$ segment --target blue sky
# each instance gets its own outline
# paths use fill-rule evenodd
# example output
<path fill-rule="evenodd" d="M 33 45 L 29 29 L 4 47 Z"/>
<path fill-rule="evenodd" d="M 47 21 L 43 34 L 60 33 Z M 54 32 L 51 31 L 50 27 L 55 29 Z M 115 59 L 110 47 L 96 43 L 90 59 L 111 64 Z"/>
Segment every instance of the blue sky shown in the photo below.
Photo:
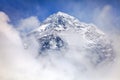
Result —
<path fill-rule="evenodd" d="M 6 13 L 9 17 L 11 19 L 11 23 L 13 24 L 17 24 L 21 18 L 22 19 L 32 16 L 36 16 L 38 17 L 40 21 L 42 21 L 50 15 L 59 11 L 65 12 L 71 15 L 76 17 L 77 18 L 81 21 L 89 23 L 94 23 L 101 26 L 103 26 L 99 24 L 101 23 L 98 24 L 98 16 L 106 14 L 105 15 L 105 20 L 104 18 L 101 20 L 100 18 L 100 21 L 106 20 L 109 20 L 107 24 L 111 23 L 112 22 L 112 25 L 117 25 L 113 27 L 120 29 L 119 24 L 118 24 L 120 20 L 120 11 L 119 7 L 120 3 L 120 0 L 0 0 L 0 11 L 2 11 Z M 106 10 L 103 10 L 107 8 L 106 7 L 108 8 L 108 12 L 107 13 Z M 110 20 L 114 20 L 112 21 L 110 22 Z M 107 25 L 105 26 L 110 26 L 108 25 Z"/>

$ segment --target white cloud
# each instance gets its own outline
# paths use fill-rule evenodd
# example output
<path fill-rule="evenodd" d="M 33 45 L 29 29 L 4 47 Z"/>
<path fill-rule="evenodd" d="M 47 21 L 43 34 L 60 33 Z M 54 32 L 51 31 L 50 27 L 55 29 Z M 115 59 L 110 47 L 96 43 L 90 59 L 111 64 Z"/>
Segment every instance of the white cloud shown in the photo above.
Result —
<path fill-rule="evenodd" d="M 94 20 L 93 20 L 101 29 L 105 30 L 109 30 L 113 28 L 113 21 L 112 21 L 114 17 L 114 15 L 112 15 L 112 6 L 108 5 L 106 5 L 101 9 L 98 7 L 95 11 L 93 17 Z"/>
<path fill-rule="evenodd" d="M 3 12 L 0 12 L 0 20 L 1 22 L 5 22 L 9 21 L 9 19 L 7 15 Z"/>
<path fill-rule="evenodd" d="M 106 5 L 104 6 L 102 7 L 104 8 L 97 7 L 94 11 L 93 18 L 93 22 L 101 29 L 105 32 L 109 34 L 116 34 L 114 35 L 119 34 L 119 27 L 118 29 L 119 25 L 118 27 L 119 23 L 118 17 L 119 19 L 118 15 L 117 17 L 112 6 L 110 5 Z"/>
<path fill-rule="evenodd" d="M 13 26 L 9 24 L 8 25 L 9 19 L 8 17 L 5 13 L 1 12 L 0 13 L 0 30 L 1 36 L 4 36 L 9 40 L 13 42 L 16 42 L 17 45 L 17 42 L 15 41 L 19 41 L 19 39 L 17 31 L 14 29 L 13 30 Z M 15 31 L 16 34 L 14 34 Z M 9 26 L 9 27 L 8 28 L 8 26 Z M 3 33 L 4 33 L 4 34 L 3 35 Z M 12 34 L 12 35 L 11 36 L 11 34 Z M 15 38 L 15 39 L 14 40 L 14 38 Z"/>
<path fill-rule="evenodd" d="M 18 26 L 18 30 L 19 30 L 24 33 L 27 33 L 36 28 L 39 27 L 40 23 L 40 22 L 36 16 L 32 16 L 24 19 L 21 19 Z"/>
<path fill-rule="evenodd" d="M 33 59 L 26 53 L 31 53 L 29 52 L 25 50 L 24 50 L 21 39 L 19 36 L 18 32 L 13 28 L 13 26 L 8 23 L 9 18 L 8 17 L 5 13 L 1 12 L 0 13 L 0 72 L 1 70 L 0 75 L 0 80 L 12 80 L 10 79 L 15 80 L 13 79 L 18 80 L 27 80 L 25 79 L 31 80 L 25 77 L 29 76 L 27 75 L 31 76 L 33 74 L 37 67 L 33 65 L 37 65 L 35 61 L 34 63 L 34 59 Z M 33 70 L 30 70 L 31 69 Z"/>

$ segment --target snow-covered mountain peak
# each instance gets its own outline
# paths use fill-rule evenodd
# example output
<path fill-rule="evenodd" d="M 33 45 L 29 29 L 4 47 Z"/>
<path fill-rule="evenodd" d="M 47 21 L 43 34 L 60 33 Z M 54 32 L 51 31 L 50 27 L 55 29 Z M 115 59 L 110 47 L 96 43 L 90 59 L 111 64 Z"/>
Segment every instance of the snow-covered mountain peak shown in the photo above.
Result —
<path fill-rule="evenodd" d="M 59 11 L 55 14 L 61 16 L 71 16 L 63 12 Z"/>
<path fill-rule="evenodd" d="M 58 18 L 62 17 L 63 18 L 67 18 L 71 19 L 69 18 L 74 19 L 74 17 L 63 12 L 59 11 L 60 12 L 54 13 L 54 14 L 49 16 L 47 19 L 51 18 L 54 19 L 55 17 Z"/>
<path fill-rule="evenodd" d="M 34 30 L 40 32 L 52 29 L 52 30 L 61 31 L 67 30 L 73 28 L 82 28 L 90 26 L 89 25 L 79 21 L 78 19 L 63 12 L 58 12 L 54 14 L 49 16 L 46 20 L 43 21 L 43 22 L 38 29 Z"/>
<path fill-rule="evenodd" d="M 50 16 L 44 21 L 41 23 L 40 27 L 34 30 L 33 31 L 31 34 L 34 35 L 37 40 L 39 44 L 39 52 L 40 54 L 49 53 L 49 51 L 53 51 L 55 53 L 63 53 L 60 51 L 64 51 L 65 50 L 66 55 L 72 55 L 72 59 L 73 58 L 76 60 L 77 55 L 76 57 L 74 54 L 80 55 L 80 57 L 83 53 L 88 60 L 95 64 L 97 64 L 105 61 L 109 61 L 114 59 L 114 51 L 111 43 L 104 33 L 100 30 L 94 25 L 88 24 L 81 22 L 76 18 L 67 14 L 62 12 L 58 12 Z"/>

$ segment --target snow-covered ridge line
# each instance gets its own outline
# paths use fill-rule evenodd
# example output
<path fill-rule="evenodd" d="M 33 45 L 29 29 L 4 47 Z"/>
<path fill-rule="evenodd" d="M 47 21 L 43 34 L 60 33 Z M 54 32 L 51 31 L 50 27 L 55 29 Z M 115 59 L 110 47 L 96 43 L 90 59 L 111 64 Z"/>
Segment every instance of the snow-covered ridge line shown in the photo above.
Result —
<path fill-rule="evenodd" d="M 40 27 L 32 31 L 29 35 L 30 36 L 34 36 L 38 42 L 39 46 L 39 52 L 40 54 L 49 53 L 49 51 L 52 51 L 56 53 L 56 51 L 60 53 L 65 50 L 67 51 L 69 51 L 65 53 L 68 53 L 71 50 L 75 51 L 74 53 L 78 54 L 85 53 L 84 55 L 89 59 L 89 61 L 93 63 L 94 64 L 96 64 L 107 61 L 111 61 L 113 60 L 115 56 L 114 55 L 114 51 L 112 47 L 112 45 L 109 39 L 107 38 L 105 33 L 104 33 L 100 30 L 93 24 L 88 24 L 81 22 L 76 18 L 67 14 L 62 12 L 59 12 L 52 15 L 51 15 L 45 20 L 41 23 Z M 76 48 L 81 52 L 76 52 L 76 50 L 75 52 Z M 31 42 L 30 42 L 31 44 L 33 43 Z M 72 54 L 73 56 L 75 55 L 73 54 Z M 69 50 L 66 50 L 67 49 Z"/>

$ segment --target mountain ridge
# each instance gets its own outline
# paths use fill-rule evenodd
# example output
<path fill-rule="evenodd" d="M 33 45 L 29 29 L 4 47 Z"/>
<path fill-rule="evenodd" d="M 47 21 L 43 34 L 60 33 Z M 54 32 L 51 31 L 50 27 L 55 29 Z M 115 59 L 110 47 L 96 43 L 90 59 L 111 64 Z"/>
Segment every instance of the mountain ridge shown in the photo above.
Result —
<path fill-rule="evenodd" d="M 77 52 L 75 50 L 76 50 L 73 46 L 77 48 L 78 48 L 78 50 L 84 53 L 85 57 L 87 57 L 91 63 L 96 64 L 106 61 L 112 61 L 114 58 L 114 51 L 111 43 L 109 39 L 107 38 L 105 33 L 104 33 L 100 30 L 94 25 L 92 24 L 88 24 L 81 22 L 76 18 L 67 14 L 62 12 L 58 12 L 58 13 L 51 15 L 45 20 L 41 23 L 40 27 L 32 31 L 31 33 L 36 39 L 39 45 L 39 52 L 40 54 L 49 53 L 49 51 L 55 51 L 56 53 L 59 52 L 64 51 L 62 50 L 68 49 L 67 51 L 69 52 L 71 48 L 71 51 L 72 50 L 76 52 L 73 53 Z M 75 54 L 80 54 L 80 52 L 78 52 Z M 72 54 L 73 56 L 75 55 L 73 54 Z M 82 44 L 79 44 L 80 43 Z"/>

